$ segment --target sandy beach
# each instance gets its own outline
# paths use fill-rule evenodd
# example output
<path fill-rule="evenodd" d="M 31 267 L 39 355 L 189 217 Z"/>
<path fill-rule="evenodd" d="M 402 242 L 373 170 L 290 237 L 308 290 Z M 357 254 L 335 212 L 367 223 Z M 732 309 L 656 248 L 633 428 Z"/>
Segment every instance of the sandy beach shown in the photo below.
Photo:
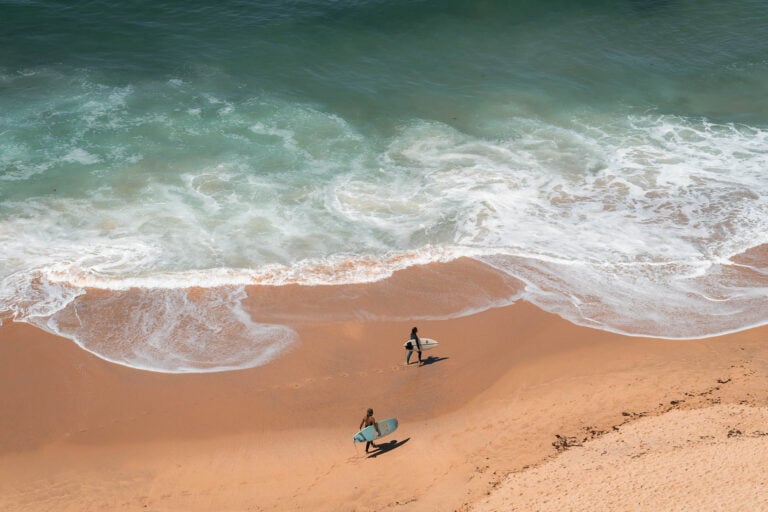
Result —
<path fill-rule="evenodd" d="M 0 512 L 768 512 L 768 101 L 768 12 L 766 1 L 644 0 L 601 2 L 326 0 L 221 2 L 7 0 L 0 7 Z M 353 440 L 369 407 L 377 419 L 399 421 L 372 452 Z M 439 344 L 406 365 L 405 343 L 414 328 Z"/>
<path fill-rule="evenodd" d="M 382 301 L 388 285 L 365 286 L 365 299 L 351 289 L 335 288 L 320 319 L 293 323 L 301 339 L 292 350 L 264 366 L 248 370 L 203 374 L 165 374 L 132 369 L 98 359 L 69 341 L 22 323 L 6 321 L 0 330 L 0 507 L 9 511 L 167 510 L 171 511 L 311 510 L 315 511 L 436 510 L 767 510 L 764 469 L 768 452 L 768 328 L 759 328 L 703 340 L 675 341 L 624 336 L 577 326 L 524 302 L 449 320 L 419 321 L 420 334 L 440 341 L 439 347 L 424 354 L 426 364 L 406 366 L 402 344 L 412 326 L 410 321 L 336 320 L 332 310 L 350 300 Z M 369 455 L 351 440 L 368 406 L 379 419 L 398 417 L 401 426 Z M 330 291 L 284 288 L 270 303 L 286 305 L 271 314 L 285 317 L 298 298 Z M 466 261 L 447 267 L 483 280 L 491 292 L 510 286 Z M 394 278 L 426 285 L 433 273 L 416 269 Z"/>

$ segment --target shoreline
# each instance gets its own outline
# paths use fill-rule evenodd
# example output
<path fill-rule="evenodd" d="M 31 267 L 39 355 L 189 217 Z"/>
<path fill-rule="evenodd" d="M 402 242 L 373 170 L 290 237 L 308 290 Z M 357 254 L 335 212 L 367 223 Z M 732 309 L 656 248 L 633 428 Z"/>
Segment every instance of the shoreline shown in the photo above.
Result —
<path fill-rule="evenodd" d="M 6 510 L 47 510 L 54 501 L 58 510 L 116 509 L 131 510 L 469 510 L 495 489 L 503 489 L 506 476 L 544 464 L 558 453 L 552 445 L 557 436 L 585 438 L 640 418 L 663 416 L 667 411 L 746 403 L 765 408 L 768 394 L 768 349 L 763 344 L 768 328 L 763 327 L 715 338 L 673 341 L 622 336 L 577 326 L 524 302 L 455 319 L 417 322 L 422 335 L 440 340 L 440 348 L 424 353 L 429 365 L 405 367 L 402 343 L 412 323 L 362 320 L 307 322 L 295 325 L 303 341 L 265 367 L 211 374 L 166 374 L 136 370 L 105 362 L 71 343 L 25 324 L 8 323 L 0 328 L 0 407 L 7 412 L 0 421 L 0 506 Z M 373 407 L 378 418 L 398 417 L 401 428 L 383 441 L 389 449 L 368 458 L 350 440 L 366 408 Z"/>
<path fill-rule="evenodd" d="M 466 257 L 447 262 L 419 265 L 396 272 L 387 279 L 370 283 L 313 286 L 294 284 L 282 286 L 246 285 L 231 288 L 145 289 L 109 290 L 89 288 L 49 320 L 61 330 L 61 336 L 74 340 L 83 349 L 109 362 L 138 370 L 174 374 L 214 373 L 244 370 L 270 364 L 301 345 L 301 329 L 306 325 L 364 321 L 395 324 L 450 321 L 530 302 L 525 297 L 525 283 L 490 264 Z M 689 337 L 628 333 L 617 327 L 589 325 L 588 319 L 575 320 L 566 316 L 566 321 L 582 327 L 630 338 L 665 340 L 673 342 L 718 338 L 768 326 L 762 319 L 742 329 L 725 329 L 718 333 Z M 761 244 L 735 257 L 732 278 L 766 281 L 761 271 L 768 245 Z M 136 335 L 136 322 L 145 325 L 151 335 Z M 14 322 L 13 315 L 0 311 L 0 322 Z M 695 323 L 699 317 L 692 314 L 687 323 Z M 682 311 L 679 318 L 686 319 L 690 313 Z"/>

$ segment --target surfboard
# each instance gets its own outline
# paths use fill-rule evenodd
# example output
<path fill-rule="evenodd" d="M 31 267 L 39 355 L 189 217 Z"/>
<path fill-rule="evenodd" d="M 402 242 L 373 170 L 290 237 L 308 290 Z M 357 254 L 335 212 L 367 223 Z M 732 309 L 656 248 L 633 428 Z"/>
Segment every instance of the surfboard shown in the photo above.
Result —
<path fill-rule="evenodd" d="M 364 428 L 354 435 L 353 438 L 354 442 L 360 443 L 374 440 L 392 433 L 398 428 L 398 420 L 395 418 L 390 418 L 377 422 L 376 424 L 379 428 L 381 435 L 379 436 L 373 425 Z"/>
<path fill-rule="evenodd" d="M 439 343 L 436 340 L 428 338 L 420 338 L 421 349 L 422 351 L 429 350 L 436 347 Z M 403 346 L 406 347 L 408 343 L 413 340 L 409 339 L 404 342 Z M 416 350 L 415 344 L 414 342 L 414 346 L 413 350 Z"/>

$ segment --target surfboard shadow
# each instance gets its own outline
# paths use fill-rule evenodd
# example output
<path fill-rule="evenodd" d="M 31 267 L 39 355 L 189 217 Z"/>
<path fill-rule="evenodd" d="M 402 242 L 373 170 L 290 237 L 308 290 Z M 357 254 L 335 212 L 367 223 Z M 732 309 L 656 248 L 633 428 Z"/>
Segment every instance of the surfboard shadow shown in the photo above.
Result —
<path fill-rule="evenodd" d="M 406 438 L 400 441 L 395 439 L 383 444 L 377 444 L 377 447 L 372 453 L 368 454 L 367 458 L 375 458 L 399 447 L 408 442 L 411 438 Z"/>
<path fill-rule="evenodd" d="M 428 356 L 428 357 L 422 360 L 422 366 L 430 365 L 447 359 L 449 358 L 447 357 Z"/>

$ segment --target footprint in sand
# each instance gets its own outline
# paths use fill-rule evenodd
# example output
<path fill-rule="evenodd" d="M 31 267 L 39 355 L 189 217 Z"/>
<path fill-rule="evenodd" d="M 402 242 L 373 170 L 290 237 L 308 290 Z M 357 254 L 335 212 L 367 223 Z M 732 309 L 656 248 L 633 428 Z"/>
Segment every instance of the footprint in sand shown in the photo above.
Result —
<path fill-rule="evenodd" d="M 290 387 L 293 389 L 298 389 L 303 387 L 313 382 L 314 379 L 310 378 L 306 378 L 301 381 L 297 382 L 294 382 L 288 385 Z"/>

